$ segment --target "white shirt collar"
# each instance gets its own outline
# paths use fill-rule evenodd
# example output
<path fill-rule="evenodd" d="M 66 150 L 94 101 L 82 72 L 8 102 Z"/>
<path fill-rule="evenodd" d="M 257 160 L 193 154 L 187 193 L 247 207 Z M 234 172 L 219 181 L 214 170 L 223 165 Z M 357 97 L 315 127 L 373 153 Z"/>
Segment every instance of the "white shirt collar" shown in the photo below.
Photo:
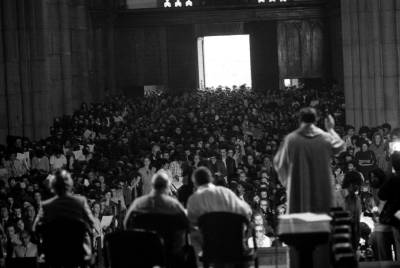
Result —
<path fill-rule="evenodd" d="M 213 185 L 215 184 L 210 183 L 202 185 L 197 188 L 197 191 L 201 191 L 208 188 L 214 188 L 217 186 Z"/>

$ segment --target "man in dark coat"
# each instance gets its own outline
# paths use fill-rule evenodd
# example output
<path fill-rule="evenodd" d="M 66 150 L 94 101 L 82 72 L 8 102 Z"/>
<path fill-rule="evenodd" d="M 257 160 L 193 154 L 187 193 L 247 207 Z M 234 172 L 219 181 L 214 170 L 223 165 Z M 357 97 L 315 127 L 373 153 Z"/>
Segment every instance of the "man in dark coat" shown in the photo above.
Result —
<path fill-rule="evenodd" d="M 83 264 L 91 259 L 92 255 L 91 241 L 90 236 L 94 226 L 94 218 L 85 197 L 72 194 L 73 182 L 69 173 L 64 170 L 59 170 L 50 180 L 50 185 L 53 192 L 56 196 L 43 202 L 42 206 L 38 213 L 33 229 L 43 236 L 43 244 L 45 256 L 45 261 L 52 267 L 82 267 Z"/>
<path fill-rule="evenodd" d="M 215 179 L 215 184 L 225 186 L 227 185 L 227 170 L 222 160 L 218 159 L 217 160 L 217 155 L 216 153 L 212 153 L 211 158 L 210 156 L 209 168 L 213 175 Z"/>
<path fill-rule="evenodd" d="M 231 157 L 227 155 L 227 152 L 225 148 L 221 148 L 220 151 L 221 157 L 221 161 L 223 164 L 225 168 L 228 181 L 231 181 L 234 176 L 235 176 L 236 172 L 236 165 L 235 160 Z"/>
<path fill-rule="evenodd" d="M 395 250 L 396 260 L 399 260 L 400 256 L 400 198 L 399 194 L 400 184 L 400 152 L 396 151 L 391 155 L 391 164 L 393 168 L 394 172 L 386 182 L 382 186 L 379 190 L 378 195 L 380 200 L 386 201 L 383 211 L 380 215 L 380 221 L 383 221 L 391 226 L 394 240 L 395 244 Z"/>

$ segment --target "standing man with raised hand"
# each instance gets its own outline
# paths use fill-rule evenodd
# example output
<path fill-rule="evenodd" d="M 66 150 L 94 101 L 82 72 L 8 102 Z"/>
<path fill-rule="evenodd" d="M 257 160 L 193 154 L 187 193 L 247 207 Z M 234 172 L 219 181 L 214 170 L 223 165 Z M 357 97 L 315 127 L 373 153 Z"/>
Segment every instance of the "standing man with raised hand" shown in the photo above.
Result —
<path fill-rule="evenodd" d="M 300 213 L 304 212 L 321 213 L 328 213 L 333 203 L 333 174 L 331 168 L 331 163 L 332 157 L 345 150 L 346 146 L 345 143 L 334 130 L 335 123 L 333 117 L 329 115 L 325 120 L 325 124 L 326 132 L 316 126 L 317 114 L 315 108 L 303 108 L 300 112 L 300 127 L 286 136 L 274 158 L 274 165 L 282 184 L 286 187 L 288 203 L 287 210 L 288 213 Z M 314 257 L 315 267 L 329 267 L 329 265 L 320 261 L 316 262 Z M 319 255 L 318 259 L 324 261 L 324 253 L 319 254 L 317 249 L 314 255 Z M 329 262 L 329 258 L 325 262 Z"/>
<path fill-rule="evenodd" d="M 296 130 L 286 136 L 274 159 L 274 165 L 282 184 L 287 188 L 288 198 L 288 213 L 314 212 L 315 213 L 327 213 L 331 207 L 333 199 L 333 176 L 331 168 L 332 155 L 336 155 L 345 150 L 345 143 L 334 130 L 334 121 L 333 117 L 329 115 L 325 120 L 325 124 L 326 132 L 314 125 L 317 119 L 316 109 L 312 108 L 303 108 L 300 112 L 300 127 Z"/>

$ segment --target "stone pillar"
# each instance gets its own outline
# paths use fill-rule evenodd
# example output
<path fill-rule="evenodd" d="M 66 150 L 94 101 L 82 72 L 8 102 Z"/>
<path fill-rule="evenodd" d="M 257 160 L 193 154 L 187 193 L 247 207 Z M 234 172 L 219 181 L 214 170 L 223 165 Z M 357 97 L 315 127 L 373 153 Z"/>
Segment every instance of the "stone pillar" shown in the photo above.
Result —
<path fill-rule="evenodd" d="M 21 92 L 21 87 L 19 59 L 19 49 L 18 16 L 16 2 L 15 0 L 2 0 L 3 20 L 4 20 L 3 29 L 5 45 L 3 48 L 5 57 L 5 67 L 7 88 L 5 88 L 9 110 L 8 111 L 9 127 L 8 134 L 13 135 L 23 135 L 24 117 Z"/>
<path fill-rule="evenodd" d="M 71 36 L 70 13 L 70 0 L 60 0 L 58 7 L 59 15 L 59 27 L 60 49 L 59 53 L 60 61 L 60 66 L 62 86 L 62 94 L 63 98 L 62 102 L 63 106 L 63 109 L 61 113 L 71 113 L 73 109 L 72 104 L 72 67 Z"/>
<path fill-rule="evenodd" d="M 397 48 L 400 44 L 400 22 L 399 3 L 395 0 L 341 0 L 343 44 L 344 78 L 347 122 L 358 127 L 364 125 L 375 126 L 387 122 L 394 127 L 399 126 L 400 97 L 399 90 L 400 71 L 399 66 L 399 53 Z"/>
<path fill-rule="evenodd" d="M 35 129 L 35 136 L 32 138 L 42 138 L 49 135 L 49 127 L 52 121 L 52 117 L 54 116 L 51 103 L 56 101 L 51 95 L 51 92 L 55 90 L 52 83 L 51 70 L 53 70 L 54 66 L 50 60 L 54 51 L 58 44 L 54 38 L 54 35 L 49 34 L 51 29 L 55 25 L 50 25 L 48 16 L 49 12 L 47 2 L 43 1 L 35 1 L 34 5 L 31 10 L 33 19 L 31 38 L 31 58 L 32 80 L 32 93 Z"/>
<path fill-rule="evenodd" d="M 5 142 L 7 136 L 9 131 L 9 109 L 7 95 L 7 79 L 5 62 L 6 54 L 4 48 L 5 38 L 2 33 L 3 33 L 3 26 L 4 28 L 3 22 L 5 21 L 4 14 L 4 10 L 3 6 L 5 1 L 1 1 L 0 4 L 0 120 L 0 144 Z"/>
<path fill-rule="evenodd" d="M 106 72 L 107 74 L 106 89 L 109 93 L 113 93 L 117 92 L 116 84 L 115 71 L 115 38 L 114 23 L 115 19 L 114 15 L 110 14 L 109 15 L 106 24 L 107 40 L 107 44 L 106 48 L 107 52 L 107 60 L 106 58 L 107 66 Z M 104 97 L 104 89 L 105 91 L 104 87 L 100 92 L 101 95 L 98 97 Z"/>
<path fill-rule="evenodd" d="M 383 78 L 383 85 L 385 104 L 385 118 L 387 121 L 397 125 L 399 124 L 399 115 L 398 113 L 400 105 L 398 101 L 399 92 L 397 66 L 398 68 L 397 47 L 398 43 L 395 30 L 395 1 L 387 1 L 384 0 L 380 2 L 381 6 L 381 29 L 382 33 L 381 38 L 382 50 Z"/>
<path fill-rule="evenodd" d="M 72 52 L 71 56 L 72 64 L 72 91 L 73 107 L 79 106 L 82 101 L 89 102 L 93 100 L 93 96 L 91 96 L 97 92 L 92 93 L 89 89 L 89 55 L 88 48 L 89 50 L 88 42 L 89 38 L 88 23 L 88 17 L 86 5 L 84 0 L 75 1 L 70 7 L 71 9 L 70 15 L 71 21 L 71 37 L 72 35 L 71 44 Z"/>
<path fill-rule="evenodd" d="M 30 41 L 31 34 L 30 29 L 32 24 L 29 10 L 31 7 L 29 1 L 23 0 L 15 0 L 17 15 L 18 45 L 20 86 L 21 94 L 21 104 L 23 116 L 23 136 L 32 137 L 35 135 L 34 113 L 33 107 L 31 85 L 32 87 L 31 64 Z"/>

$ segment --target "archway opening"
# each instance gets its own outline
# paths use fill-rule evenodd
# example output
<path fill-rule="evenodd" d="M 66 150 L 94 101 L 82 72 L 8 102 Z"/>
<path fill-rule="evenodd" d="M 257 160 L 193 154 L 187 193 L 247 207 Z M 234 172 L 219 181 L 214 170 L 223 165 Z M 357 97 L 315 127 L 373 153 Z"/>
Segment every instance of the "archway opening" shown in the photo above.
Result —
<path fill-rule="evenodd" d="M 243 87 L 250 88 L 252 83 L 251 78 L 250 47 L 249 35 L 224 35 L 222 36 L 211 36 L 199 37 L 198 42 L 199 81 L 199 86 L 201 89 L 210 88 L 216 88 L 220 87 L 225 88 Z"/>

